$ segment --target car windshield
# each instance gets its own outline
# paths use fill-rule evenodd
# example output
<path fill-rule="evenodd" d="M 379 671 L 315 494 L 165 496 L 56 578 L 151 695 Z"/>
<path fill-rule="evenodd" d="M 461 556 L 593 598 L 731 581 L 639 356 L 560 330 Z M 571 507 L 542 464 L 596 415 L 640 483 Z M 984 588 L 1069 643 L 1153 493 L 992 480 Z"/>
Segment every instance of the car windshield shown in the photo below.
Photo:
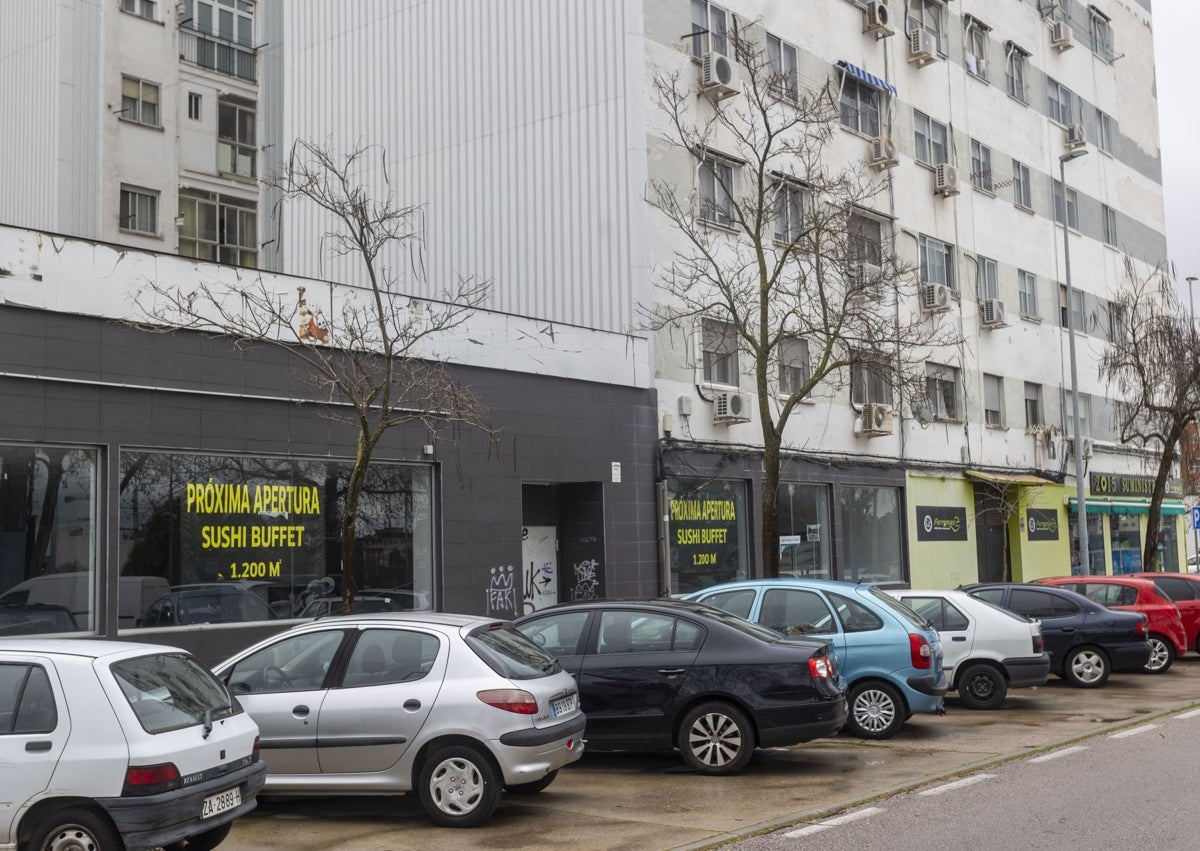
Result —
<path fill-rule="evenodd" d="M 110 668 L 123 693 L 145 731 L 154 734 L 204 723 L 216 719 L 228 717 L 241 711 L 240 707 L 221 683 L 217 680 L 191 656 L 178 653 L 161 653 L 128 659 L 113 663 Z"/>
<path fill-rule="evenodd" d="M 466 638 L 468 645 L 495 671 L 502 676 L 512 679 L 536 679 L 562 670 L 556 660 L 522 634 L 505 624 L 495 623 L 481 626 L 473 630 Z"/>
<path fill-rule="evenodd" d="M 698 604 L 703 608 L 705 616 L 728 625 L 737 630 L 764 641 L 775 642 L 779 641 L 781 637 L 788 637 L 774 629 L 744 619 L 724 610 L 704 604 Z"/>
<path fill-rule="evenodd" d="M 875 587 L 870 587 L 869 592 L 872 597 L 908 623 L 922 629 L 932 629 L 932 624 L 901 602 Z"/>

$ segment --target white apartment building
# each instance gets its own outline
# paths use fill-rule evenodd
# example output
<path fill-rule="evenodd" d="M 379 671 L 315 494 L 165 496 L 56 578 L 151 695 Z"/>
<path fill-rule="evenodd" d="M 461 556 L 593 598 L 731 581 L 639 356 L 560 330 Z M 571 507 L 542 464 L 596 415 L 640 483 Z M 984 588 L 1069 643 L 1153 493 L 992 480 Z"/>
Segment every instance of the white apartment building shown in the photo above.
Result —
<path fill-rule="evenodd" d="M 255 181 L 280 165 L 298 138 L 343 150 L 378 145 L 388 166 L 363 178 L 421 208 L 419 250 L 384 258 L 409 294 L 433 298 L 456 275 L 490 279 L 489 338 L 465 340 L 456 355 L 500 402 L 514 457 L 497 488 L 470 486 L 451 501 L 444 464 L 434 468 L 443 504 L 430 571 L 439 607 L 505 612 L 504 566 L 550 558 L 560 599 L 597 580 L 609 594 L 672 592 L 759 572 L 762 440 L 746 369 L 706 355 L 704 325 L 654 333 L 646 325 L 680 238 L 646 199 L 652 180 L 672 180 L 703 209 L 713 186 L 700 159 L 665 144 L 668 131 L 651 89 L 658 74 L 695 81 L 696 116 L 710 107 L 701 77 L 730 32 L 761 41 L 800 90 L 831 83 L 843 108 L 829 147 L 830 166 L 867 168 L 885 188 L 863 214 L 874 236 L 916 267 L 937 311 L 908 308 L 962 339 L 927 362 L 929 396 L 915 407 L 869 379 L 807 401 L 785 431 L 780 544 L 784 569 L 801 574 L 946 587 L 977 580 L 1058 575 L 1072 570 L 1075 478 L 1070 433 L 1063 216 L 1068 226 L 1077 338 L 1093 570 L 1136 570 L 1144 531 L 1146 459 L 1115 442 L 1111 403 L 1095 369 L 1110 332 L 1109 304 L 1122 284 L 1126 254 L 1144 271 L 1166 259 L 1149 0 L 929 0 L 772 2 L 768 0 L 479 0 L 329 2 L 78 0 L 6 12 L 0 66 L 7 114 L 37 119 L 0 128 L 10 160 L 1 171 L 0 225 L 353 286 L 354 258 L 330 258 L 322 246 L 327 224 L 303 207 L 282 212 Z M 1181 523 L 1169 521 L 1159 543 L 1168 570 L 1182 561 Z M 48 441 L 47 423 L 33 418 L 9 429 L 11 439 Z M 1061 156 L 1084 139 L 1088 155 L 1065 163 L 1066 190 L 1057 184 Z M 178 451 L 181 441 L 151 429 L 137 442 Z M 488 480 L 491 458 L 474 449 L 470 481 Z M 737 150 L 723 150 L 730 179 L 737 180 Z M 733 57 L 727 93 L 738 99 L 737 57 Z M 540 535 L 544 550 L 531 554 L 520 542 Z M 205 266 L 185 263 L 176 274 L 205 274 Z M 221 451 L 251 451 L 232 436 Z"/>

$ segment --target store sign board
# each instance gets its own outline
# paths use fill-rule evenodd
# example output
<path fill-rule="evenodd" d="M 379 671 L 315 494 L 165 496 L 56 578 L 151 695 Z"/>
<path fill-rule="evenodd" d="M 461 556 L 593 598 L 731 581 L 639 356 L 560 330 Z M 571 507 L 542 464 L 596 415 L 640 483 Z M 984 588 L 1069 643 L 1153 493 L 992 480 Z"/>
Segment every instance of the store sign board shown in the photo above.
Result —
<path fill-rule="evenodd" d="M 967 516 L 966 509 L 962 507 L 932 506 L 923 506 L 918 505 L 916 509 L 918 541 L 967 541 Z"/>
<path fill-rule="evenodd" d="M 1153 496 L 1155 477 L 1104 473 L 1091 473 L 1089 483 L 1090 493 L 1095 496 L 1129 497 L 1149 499 Z M 1178 479 L 1172 479 L 1167 482 L 1164 496 L 1176 498 L 1183 496 L 1183 482 Z"/>
<path fill-rule="evenodd" d="M 1060 521 L 1059 512 L 1055 509 L 1039 509 L 1031 508 L 1026 510 L 1026 518 L 1025 527 L 1029 541 L 1055 541 L 1060 539 L 1059 531 Z"/>

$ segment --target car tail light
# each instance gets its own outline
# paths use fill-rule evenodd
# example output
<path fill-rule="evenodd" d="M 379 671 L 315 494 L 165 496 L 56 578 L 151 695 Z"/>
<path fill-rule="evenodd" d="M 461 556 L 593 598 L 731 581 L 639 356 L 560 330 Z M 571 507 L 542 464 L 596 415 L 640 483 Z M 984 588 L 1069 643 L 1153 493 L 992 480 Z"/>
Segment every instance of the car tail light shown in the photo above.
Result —
<path fill-rule="evenodd" d="M 808 665 L 812 679 L 831 679 L 834 675 L 834 663 L 832 658 L 827 656 L 813 656 L 808 661 Z"/>
<path fill-rule="evenodd" d="M 148 766 L 128 766 L 121 796 L 142 796 L 153 795 L 179 788 L 181 784 L 180 774 L 174 763 L 169 762 Z"/>
<path fill-rule="evenodd" d="M 1138 625 L 1137 630 L 1145 635 L 1149 635 L 1150 629 L 1149 624 L 1147 619 L 1143 617 L 1143 618 Z"/>
<path fill-rule="evenodd" d="M 477 692 L 477 698 L 484 703 L 495 708 L 518 714 L 532 715 L 537 713 L 538 709 L 536 699 L 527 691 L 515 689 L 494 689 Z"/>
<path fill-rule="evenodd" d="M 1045 651 L 1044 636 L 1040 634 L 1035 634 L 1032 639 L 1033 647 L 1033 653 L 1040 654 Z"/>
<path fill-rule="evenodd" d="M 261 741 L 259 736 L 256 736 L 253 743 L 251 758 L 252 762 L 258 762 L 261 757 Z"/>
<path fill-rule="evenodd" d="M 919 634 L 909 634 L 911 662 L 912 667 L 919 669 L 927 669 L 932 667 L 932 649 L 927 639 L 923 636 Z"/>

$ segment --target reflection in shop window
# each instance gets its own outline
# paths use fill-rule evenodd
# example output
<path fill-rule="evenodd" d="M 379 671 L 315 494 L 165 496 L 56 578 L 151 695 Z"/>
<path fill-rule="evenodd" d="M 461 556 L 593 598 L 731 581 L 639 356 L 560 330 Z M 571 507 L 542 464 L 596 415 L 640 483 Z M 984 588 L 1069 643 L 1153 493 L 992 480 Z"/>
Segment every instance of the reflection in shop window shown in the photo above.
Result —
<path fill-rule="evenodd" d="M 830 578 L 830 537 L 828 488 L 823 485 L 788 483 L 781 486 L 779 500 L 780 560 L 779 567 L 780 575 L 814 578 Z"/>
<path fill-rule="evenodd" d="M 121 453 L 120 538 L 122 612 L 135 609 L 137 625 L 167 626 L 294 617 L 312 601 L 341 598 L 340 518 L 351 462 L 296 458 L 207 455 L 127 451 Z M 433 567 L 431 477 L 427 466 L 374 462 L 368 471 L 357 515 L 355 576 L 360 593 L 384 592 L 422 608 L 431 607 Z M 125 577 L 159 577 L 171 590 L 148 600 L 128 600 Z"/>
<path fill-rule="evenodd" d="M 668 487 L 668 526 L 672 593 L 689 593 L 723 582 L 747 577 L 746 486 L 744 482 L 725 480 L 692 482 L 672 479 Z"/>
<path fill-rule="evenodd" d="M 1109 516 L 1110 530 L 1110 537 L 1113 565 L 1113 574 L 1126 574 L 1142 571 L 1142 556 L 1140 516 L 1132 514 L 1113 514 Z"/>
<path fill-rule="evenodd" d="M 0 636 L 95 630 L 94 602 L 96 595 L 95 451 L 81 448 L 0 445 Z"/>
<path fill-rule="evenodd" d="M 839 488 L 839 500 L 844 533 L 844 555 L 840 566 L 842 579 L 855 582 L 898 582 L 903 580 L 901 525 L 899 489 L 888 487 L 847 486 Z"/>

